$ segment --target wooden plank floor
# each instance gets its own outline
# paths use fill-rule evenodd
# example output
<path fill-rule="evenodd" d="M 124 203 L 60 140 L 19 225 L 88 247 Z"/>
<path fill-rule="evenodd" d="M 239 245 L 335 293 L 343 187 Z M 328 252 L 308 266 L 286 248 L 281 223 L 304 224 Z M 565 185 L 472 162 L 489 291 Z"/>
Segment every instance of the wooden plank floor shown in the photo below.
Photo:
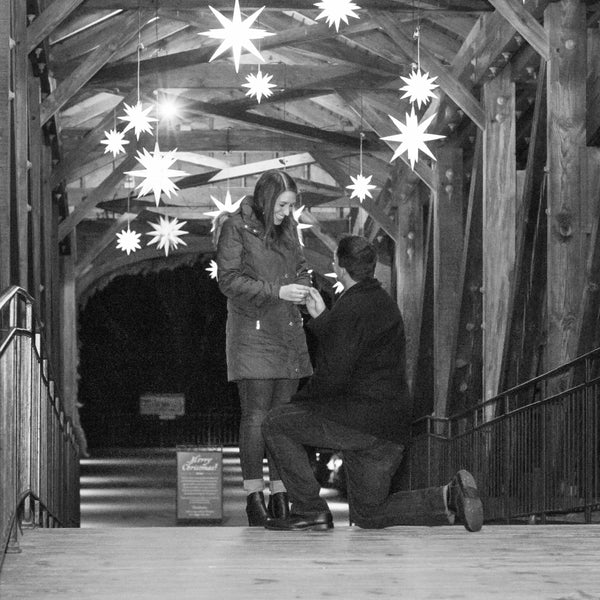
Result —
<path fill-rule="evenodd" d="M 0 577 L 0 598 L 7 600 L 179 599 L 261 600 L 402 598 L 407 599 L 505 599 L 600 600 L 600 525 L 528 525 L 524 526 L 487 526 L 478 534 L 469 534 L 460 526 L 435 528 L 401 527 L 372 531 L 344 526 L 329 532 L 270 532 L 260 528 L 234 527 L 121 528 L 24 531 L 21 554 L 7 555 Z"/>

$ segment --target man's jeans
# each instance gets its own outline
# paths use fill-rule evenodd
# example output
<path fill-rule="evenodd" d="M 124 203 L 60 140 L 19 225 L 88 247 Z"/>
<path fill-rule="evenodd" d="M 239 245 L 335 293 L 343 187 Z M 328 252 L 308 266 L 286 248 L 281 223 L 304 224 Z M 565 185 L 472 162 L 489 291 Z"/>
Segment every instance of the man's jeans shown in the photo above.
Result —
<path fill-rule="evenodd" d="M 402 461 L 403 446 L 360 432 L 319 416 L 303 403 L 292 403 L 272 409 L 263 424 L 263 435 L 290 497 L 293 513 L 306 516 L 329 510 L 327 502 L 319 496 L 320 487 L 315 477 L 304 446 L 341 450 L 346 473 L 350 520 L 362 528 L 381 528 L 396 525 L 439 525 L 453 522 L 453 517 L 447 510 L 444 487 L 390 493 L 391 479 Z"/>

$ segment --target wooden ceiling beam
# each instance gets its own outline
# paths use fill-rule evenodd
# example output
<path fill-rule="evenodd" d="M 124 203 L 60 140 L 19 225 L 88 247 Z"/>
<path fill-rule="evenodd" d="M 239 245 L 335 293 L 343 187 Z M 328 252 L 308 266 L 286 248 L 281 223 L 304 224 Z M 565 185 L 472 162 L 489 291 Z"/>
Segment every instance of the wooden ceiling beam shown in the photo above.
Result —
<path fill-rule="evenodd" d="M 122 44 L 126 43 L 131 37 L 136 35 L 138 15 L 133 12 L 124 16 L 120 23 L 116 24 L 110 36 L 106 39 L 104 44 L 86 58 L 66 80 L 62 81 L 56 89 L 48 96 L 43 101 L 40 108 L 40 125 L 44 124 L 60 110 L 110 59 Z"/>
<path fill-rule="evenodd" d="M 45 39 L 52 33 L 59 24 L 81 4 L 84 0 L 54 0 L 46 9 L 31 22 L 27 28 L 27 53 L 31 52 Z"/>

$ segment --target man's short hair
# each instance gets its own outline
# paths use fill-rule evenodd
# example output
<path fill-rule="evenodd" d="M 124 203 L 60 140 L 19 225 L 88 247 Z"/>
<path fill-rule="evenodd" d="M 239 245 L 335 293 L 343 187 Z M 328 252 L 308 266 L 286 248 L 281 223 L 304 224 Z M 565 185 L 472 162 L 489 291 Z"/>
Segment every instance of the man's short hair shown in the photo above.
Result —
<path fill-rule="evenodd" d="M 356 282 L 373 277 L 377 258 L 376 252 L 372 245 L 363 237 L 351 235 L 345 237 L 340 240 L 336 253 L 339 266 L 346 269 L 351 278 Z"/>

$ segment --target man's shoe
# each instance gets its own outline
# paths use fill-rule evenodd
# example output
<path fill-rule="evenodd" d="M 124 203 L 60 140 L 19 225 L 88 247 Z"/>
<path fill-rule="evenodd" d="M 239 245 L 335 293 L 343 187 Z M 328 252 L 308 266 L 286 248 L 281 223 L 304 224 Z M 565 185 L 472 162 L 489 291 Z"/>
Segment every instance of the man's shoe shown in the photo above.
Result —
<path fill-rule="evenodd" d="M 265 504 L 263 491 L 250 493 L 247 497 L 247 503 L 246 510 L 249 526 L 263 526 L 268 518 L 268 513 Z"/>
<path fill-rule="evenodd" d="M 278 492 L 270 495 L 267 508 L 269 515 L 269 517 L 277 519 L 287 519 L 289 516 L 289 503 L 288 494 L 285 492 Z"/>
<path fill-rule="evenodd" d="M 476 483 L 472 475 L 467 470 L 459 470 L 452 479 L 448 487 L 448 506 L 449 510 L 455 513 L 457 518 L 464 526 L 468 531 L 475 532 L 480 530 L 483 524 L 483 509 Z"/>
<path fill-rule="evenodd" d="M 294 514 L 292 513 L 288 518 L 276 519 L 267 519 L 264 527 L 270 530 L 293 531 L 305 530 L 318 531 L 328 530 L 334 527 L 332 515 L 329 511 L 326 511 L 306 516 Z"/>

